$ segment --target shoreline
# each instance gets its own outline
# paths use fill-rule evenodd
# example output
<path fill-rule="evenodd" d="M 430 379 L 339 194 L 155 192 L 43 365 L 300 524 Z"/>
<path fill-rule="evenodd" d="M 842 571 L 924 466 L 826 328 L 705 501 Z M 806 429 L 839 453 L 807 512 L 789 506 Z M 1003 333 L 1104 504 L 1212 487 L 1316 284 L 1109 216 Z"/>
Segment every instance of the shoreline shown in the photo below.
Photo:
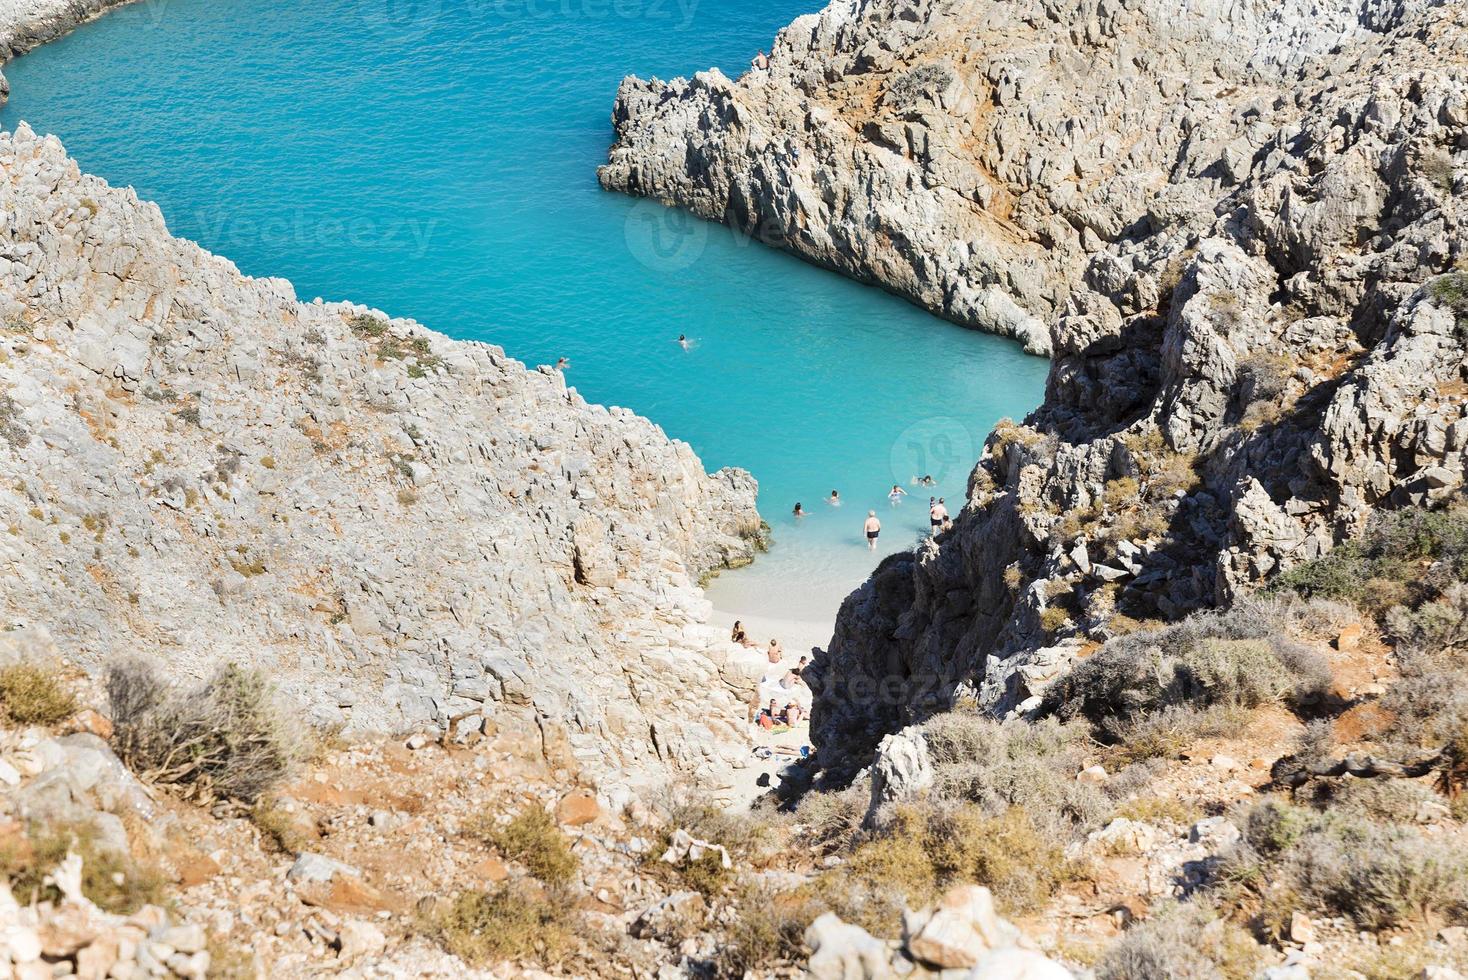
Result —
<path fill-rule="evenodd" d="M 10 61 L 42 45 L 62 38 L 78 27 L 97 19 L 111 10 L 135 2 L 135 0 L 39 0 L 36 7 L 23 6 L 24 0 L 0 0 L 0 107 L 8 101 L 9 85 L 2 68 Z"/>

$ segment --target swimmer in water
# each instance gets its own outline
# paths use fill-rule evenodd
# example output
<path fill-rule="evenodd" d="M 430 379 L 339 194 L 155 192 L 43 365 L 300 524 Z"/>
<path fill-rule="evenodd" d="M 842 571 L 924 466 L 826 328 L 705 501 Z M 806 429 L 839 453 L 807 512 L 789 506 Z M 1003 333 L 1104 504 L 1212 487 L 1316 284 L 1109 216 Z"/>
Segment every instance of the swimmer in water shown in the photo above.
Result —
<path fill-rule="evenodd" d="M 809 513 L 804 510 L 801 503 L 797 502 L 794 507 L 793 512 L 793 516 L 797 518 L 804 518 Z"/>
<path fill-rule="evenodd" d="M 826 499 L 827 503 L 832 506 L 840 506 L 841 502 L 838 491 L 834 489 L 830 491 L 830 495 Z"/>
<path fill-rule="evenodd" d="M 564 356 L 559 358 L 555 366 L 556 370 L 564 372 L 566 370 L 570 367 L 570 360 Z"/>
<path fill-rule="evenodd" d="M 677 340 L 677 342 L 683 350 L 687 351 L 691 349 L 692 344 L 684 334 L 680 334 Z"/>
<path fill-rule="evenodd" d="M 894 505 L 900 502 L 901 497 L 906 496 L 908 493 L 895 483 L 889 493 L 889 499 Z"/>

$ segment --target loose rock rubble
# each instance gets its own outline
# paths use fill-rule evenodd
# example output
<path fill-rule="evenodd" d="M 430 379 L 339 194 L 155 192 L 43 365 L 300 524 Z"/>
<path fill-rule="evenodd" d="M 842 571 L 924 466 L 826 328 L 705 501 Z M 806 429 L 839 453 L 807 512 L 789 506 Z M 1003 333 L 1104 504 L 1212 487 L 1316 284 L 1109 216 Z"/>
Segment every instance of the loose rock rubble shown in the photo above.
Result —
<path fill-rule="evenodd" d="M 902 942 L 884 942 L 830 912 L 820 916 L 807 930 L 805 939 L 812 952 L 808 965 L 809 975 L 817 980 L 890 980 L 897 977 L 953 975 L 945 971 L 968 970 L 971 980 L 1074 980 L 1074 974 L 1027 945 L 1019 930 L 997 914 L 989 889 L 979 886 L 963 886 L 948 890 L 936 907 L 908 914 Z"/>

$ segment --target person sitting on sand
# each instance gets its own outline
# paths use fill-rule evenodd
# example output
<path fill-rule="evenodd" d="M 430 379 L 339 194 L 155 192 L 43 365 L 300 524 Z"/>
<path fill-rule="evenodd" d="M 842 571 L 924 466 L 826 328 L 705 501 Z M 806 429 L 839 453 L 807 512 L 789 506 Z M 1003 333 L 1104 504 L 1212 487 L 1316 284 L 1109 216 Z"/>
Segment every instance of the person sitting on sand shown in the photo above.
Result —
<path fill-rule="evenodd" d="M 731 631 L 731 641 L 742 646 L 749 648 L 757 648 L 758 644 L 749 638 L 745 630 L 740 621 L 735 621 Z"/>
<path fill-rule="evenodd" d="M 838 491 L 834 489 L 832 489 L 829 496 L 825 499 L 827 503 L 832 506 L 840 506 L 841 502 Z"/>
<path fill-rule="evenodd" d="M 865 533 L 870 551 L 876 549 L 877 541 L 881 528 L 881 523 L 876 516 L 875 511 L 869 510 L 864 526 Z"/>
<path fill-rule="evenodd" d="M 793 508 L 793 516 L 797 518 L 802 518 L 806 516 L 808 512 L 804 511 L 802 504 L 798 501 Z"/>
<path fill-rule="evenodd" d="M 783 714 L 782 719 L 787 725 L 794 726 L 799 724 L 802 718 L 803 714 L 801 707 L 796 701 L 790 701 L 785 707 Z"/>
<path fill-rule="evenodd" d="M 767 707 L 760 712 L 755 722 L 762 728 L 768 731 L 774 728 L 776 724 L 780 722 L 780 713 L 777 708 L 775 699 L 771 698 Z"/>
<path fill-rule="evenodd" d="M 771 638 L 767 651 L 767 656 L 770 664 L 779 664 L 783 658 L 783 650 L 778 639 Z"/>

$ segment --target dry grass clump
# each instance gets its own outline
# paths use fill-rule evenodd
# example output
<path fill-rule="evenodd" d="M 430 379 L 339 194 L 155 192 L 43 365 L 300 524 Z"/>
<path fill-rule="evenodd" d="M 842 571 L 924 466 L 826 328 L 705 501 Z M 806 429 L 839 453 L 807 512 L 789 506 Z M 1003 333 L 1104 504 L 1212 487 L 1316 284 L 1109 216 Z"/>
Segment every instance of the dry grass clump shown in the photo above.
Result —
<path fill-rule="evenodd" d="M 1044 831 L 1063 840 L 1100 825 L 1107 819 L 1113 807 L 1104 790 L 1076 780 L 1075 775 L 1092 761 L 1094 746 L 1086 725 L 1043 719 L 1035 723 L 995 721 L 978 715 L 954 712 L 933 718 L 923 729 L 935 771 L 930 797 L 940 803 L 977 805 L 988 816 L 999 816 L 1018 806 L 1043 823 Z"/>
<path fill-rule="evenodd" d="M 0 711 L 9 722 L 18 725 L 52 725 L 68 718 L 76 711 L 76 703 L 58 668 L 27 662 L 16 662 L 0 668 Z"/>
<path fill-rule="evenodd" d="M 1352 919 L 1361 928 L 1375 930 L 1398 927 L 1428 927 L 1468 921 L 1468 852 L 1456 837 L 1428 836 L 1416 827 L 1389 822 L 1381 813 L 1353 806 L 1318 811 L 1272 799 L 1252 807 L 1244 819 L 1244 836 L 1223 859 L 1216 880 L 1243 908 L 1254 909 L 1265 932 L 1281 933 L 1291 910 L 1303 906 Z"/>
<path fill-rule="evenodd" d="M 1229 720 L 1223 709 L 1245 709 L 1272 702 L 1307 703 L 1321 696 L 1330 680 L 1329 668 L 1318 655 L 1284 637 L 1286 623 L 1282 610 L 1273 604 L 1242 601 L 1226 612 L 1202 612 L 1162 629 L 1134 633 L 1112 640 L 1047 690 L 1041 711 L 1066 719 L 1085 717 L 1107 742 L 1170 740 L 1204 732 Z"/>
<path fill-rule="evenodd" d="M 1173 907 L 1135 926 L 1107 950 L 1097 967 L 1096 977 L 1102 980 L 1250 980 L 1265 964 L 1264 950 L 1241 927 L 1219 918 L 1213 911 L 1196 901 Z"/>
<path fill-rule="evenodd" d="M 300 829 L 300 824 L 274 799 L 262 797 L 256 801 L 249 814 L 251 822 L 260 830 L 263 842 L 271 849 L 280 853 L 294 856 L 307 848 L 313 839 Z"/>
<path fill-rule="evenodd" d="M 522 864 L 536 878 L 548 885 L 559 886 L 570 882 L 579 868 L 579 858 L 572 852 L 570 839 L 560 830 L 552 816 L 539 806 L 529 806 L 505 825 L 497 825 L 487 814 L 465 826 L 465 833 L 498 850 L 504 857 Z"/>
<path fill-rule="evenodd" d="M 0 840 L 0 878 L 8 879 L 16 899 L 23 904 L 34 901 L 57 901 L 62 896 L 53 885 L 44 884 L 44 880 L 71 852 L 82 858 L 82 892 L 103 910 L 118 914 L 130 914 L 146 904 L 162 904 L 166 878 L 157 868 L 135 862 L 129 855 L 104 845 L 95 825 L 89 822 L 74 822 L 34 828 L 29 836 L 16 835 Z"/>
<path fill-rule="evenodd" d="M 462 890 L 451 899 L 441 902 L 422 916 L 419 927 L 446 949 L 472 965 L 481 966 L 508 959 L 533 958 L 544 964 L 553 964 L 573 949 L 579 921 L 571 899 L 560 892 L 542 893 L 525 885 L 510 885 L 490 891 Z"/>
<path fill-rule="evenodd" d="M 716 976 L 734 978 L 756 975 L 782 963 L 800 963 L 809 956 L 803 938 L 806 928 L 826 909 L 825 904 L 803 891 L 780 893 L 757 887 L 743 889 L 734 906 L 736 910 L 734 921 L 721 931 L 720 941 L 712 966 Z"/>
<path fill-rule="evenodd" d="M 262 673 L 230 664 L 223 665 L 210 680 L 193 689 L 168 688 L 152 664 L 132 658 L 112 665 L 106 675 L 106 687 L 114 724 L 113 747 L 121 759 L 145 781 L 175 787 L 188 798 L 201 802 L 223 799 L 252 804 L 287 774 L 293 760 L 291 731 L 278 712 L 269 683 Z"/>
<path fill-rule="evenodd" d="M 1041 832 L 1027 811 L 1016 806 L 994 817 L 971 805 L 896 808 L 886 825 L 857 847 L 840 873 L 840 887 L 824 892 L 842 918 L 868 919 L 878 932 L 892 934 L 899 925 L 902 903 L 914 909 L 932 903 L 950 886 L 961 883 L 986 884 L 1005 908 L 1019 913 L 1037 908 L 1074 874 L 1056 837 Z"/>

